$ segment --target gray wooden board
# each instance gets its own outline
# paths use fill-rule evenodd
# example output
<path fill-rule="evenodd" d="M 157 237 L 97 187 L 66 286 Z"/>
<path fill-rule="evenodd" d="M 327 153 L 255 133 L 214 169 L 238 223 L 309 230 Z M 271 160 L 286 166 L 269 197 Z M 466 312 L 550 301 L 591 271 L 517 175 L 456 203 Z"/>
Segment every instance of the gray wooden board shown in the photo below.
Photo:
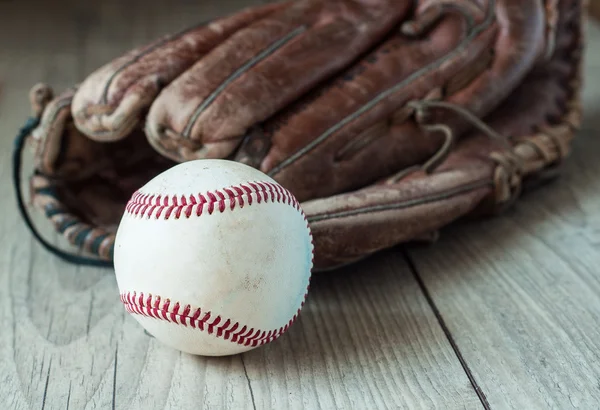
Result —
<path fill-rule="evenodd" d="M 91 409 L 232 408 L 285 409 L 377 408 L 440 409 L 482 408 L 480 402 L 401 253 L 391 251 L 335 274 L 315 278 L 309 299 L 299 321 L 278 342 L 239 356 L 220 358 L 193 357 L 165 347 L 147 335 L 124 310 L 119 301 L 113 271 L 69 266 L 46 252 L 34 241 L 17 214 L 10 179 L 10 156 L 13 135 L 28 114 L 27 90 L 36 82 L 45 81 L 60 91 L 74 84 L 93 69 L 130 48 L 191 23 L 258 2 L 247 1 L 207 2 L 130 1 L 126 7 L 119 1 L 81 2 L 63 0 L 55 2 L 1 2 L 0 7 L 0 134 L 0 191 L 0 235 L 3 246 L 0 250 L 0 409 Z M 35 216 L 45 235 L 64 245 L 64 241 L 51 231 L 43 218 Z"/>
<path fill-rule="evenodd" d="M 409 254 L 474 376 L 493 409 L 566 409 L 571 408 L 600 409 L 600 95 L 600 29 L 595 25 L 589 27 L 584 99 L 586 110 L 583 129 L 574 142 L 572 154 L 565 165 L 562 178 L 524 197 L 511 212 L 491 220 L 465 223 L 447 230 L 434 248 L 411 250 Z"/>

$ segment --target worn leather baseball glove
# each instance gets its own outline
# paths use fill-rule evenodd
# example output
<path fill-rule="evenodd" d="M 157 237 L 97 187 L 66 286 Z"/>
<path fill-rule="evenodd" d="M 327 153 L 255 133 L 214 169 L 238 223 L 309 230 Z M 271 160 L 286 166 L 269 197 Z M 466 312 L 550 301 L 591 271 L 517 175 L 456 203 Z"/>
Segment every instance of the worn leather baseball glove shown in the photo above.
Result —
<path fill-rule="evenodd" d="M 19 179 L 21 139 L 35 141 L 35 171 L 30 178 L 32 201 L 78 250 L 99 263 L 111 264 L 114 234 L 124 208 L 134 191 L 161 171 L 185 160 L 221 158 L 247 163 L 276 179 L 301 201 L 315 239 L 315 269 L 335 268 L 401 243 L 435 238 L 439 229 L 460 218 L 491 215 L 507 208 L 528 188 L 555 176 L 580 125 L 584 3 L 580 0 L 299 0 L 250 8 L 167 37 L 131 51 L 95 71 L 79 85 L 55 97 L 48 86 L 36 85 L 31 94 L 34 116 L 21 131 L 15 158 L 15 177 Z M 60 251 L 61 257 L 89 263 Z M 36 233 L 45 246 L 52 247 Z"/>

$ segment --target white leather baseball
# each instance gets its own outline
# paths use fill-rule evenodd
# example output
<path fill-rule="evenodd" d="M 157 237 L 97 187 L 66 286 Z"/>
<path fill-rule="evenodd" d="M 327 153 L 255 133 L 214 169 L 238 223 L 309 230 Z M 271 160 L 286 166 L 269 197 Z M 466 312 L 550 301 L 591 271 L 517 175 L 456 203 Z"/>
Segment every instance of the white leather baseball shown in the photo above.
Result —
<path fill-rule="evenodd" d="M 214 356 L 235 354 L 250 350 L 276 339 L 294 322 L 304 303 L 311 275 L 313 250 L 312 238 L 306 218 L 294 196 L 264 173 L 240 163 L 226 160 L 197 160 L 182 163 L 171 168 L 154 178 L 136 192 L 128 203 L 116 235 L 114 257 L 115 273 L 122 301 L 126 309 L 151 334 L 164 344 L 191 354 Z"/>

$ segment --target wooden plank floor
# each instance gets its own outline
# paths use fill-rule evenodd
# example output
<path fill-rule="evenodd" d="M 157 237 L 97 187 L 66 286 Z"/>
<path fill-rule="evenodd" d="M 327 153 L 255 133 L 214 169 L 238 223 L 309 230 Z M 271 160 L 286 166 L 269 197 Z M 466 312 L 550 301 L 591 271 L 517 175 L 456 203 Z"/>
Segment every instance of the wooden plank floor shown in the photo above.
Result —
<path fill-rule="evenodd" d="M 409 253 L 411 259 L 474 376 L 492 408 L 538 409 L 543 408 L 564 409 L 571 408 L 600 409 L 600 249 L 600 156 L 600 31 L 597 26 L 590 26 L 584 103 L 586 110 L 583 130 L 574 142 L 573 151 L 560 180 L 523 198 L 515 209 L 485 226 L 470 223 L 450 228 L 433 250 L 420 249 Z"/>
<path fill-rule="evenodd" d="M 0 250 L 0 409 L 199 409 L 482 409 L 600 408 L 600 244 L 600 164 L 600 142 L 595 135 L 600 126 L 600 52 L 600 29 L 591 26 L 587 65 L 586 120 L 562 179 L 521 200 L 512 212 L 487 222 L 465 223 L 447 229 L 435 247 L 391 250 L 340 272 L 316 277 L 300 320 L 277 342 L 239 356 L 220 358 L 193 357 L 167 348 L 148 336 L 123 310 L 112 271 L 70 266 L 51 256 L 34 241 L 17 215 L 9 174 L 12 137 L 28 113 L 27 92 L 34 83 L 45 80 L 59 91 L 77 82 L 91 70 L 132 47 L 192 23 L 259 2 L 255 0 L 207 1 L 128 1 L 126 8 L 117 0 L 97 2 L 62 0 L 51 3 L 0 1 L 0 193 L 0 237 L 4 245 Z"/>

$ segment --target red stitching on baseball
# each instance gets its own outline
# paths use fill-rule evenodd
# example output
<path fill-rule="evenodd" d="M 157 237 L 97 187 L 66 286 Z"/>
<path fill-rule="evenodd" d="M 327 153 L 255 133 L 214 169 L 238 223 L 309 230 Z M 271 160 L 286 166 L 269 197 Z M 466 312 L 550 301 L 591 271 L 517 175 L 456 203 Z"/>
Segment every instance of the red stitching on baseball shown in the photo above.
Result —
<path fill-rule="evenodd" d="M 246 192 L 249 205 L 252 205 L 252 189 L 247 186 L 243 184 L 241 184 L 240 187 L 242 189 Z"/>
<path fill-rule="evenodd" d="M 255 200 L 258 203 L 271 201 L 290 205 L 301 213 L 306 220 L 306 216 L 299 203 L 291 192 L 276 183 L 256 181 L 207 192 L 187 196 L 146 194 L 136 190 L 126 205 L 125 212 L 131 215 L 149 218 L 153 216 L 157 219 L 163 218 L 168 219 L 172 217 L 178 219 L 182 217 L 190 218 L 195 211 L 196 216 L 201 216 L 205 210 L 211 216 L 217 209 L 221 214 L 228 208 L 232 211 L 237 207 L 242 208 L 246 205 L 251 206 Z"/>
<path fill-rule="evenodd" d="M 256 347 L 270 342 L 276 339 L 286 332 L 297 319 L 305 303 L 310 285 L 310 276 L 309 285 L 300 306 L 288 323 L 277 329 L 267 331 L 253 328 L 249 328 L 245 325 L 238 330 L 240 324 L 229 319 L 224 320 L 220 315 L 214 316 L 209 312 L 203 312 L 201 308 L 192 308 L 190 304 L 183 305 L 179 302 L 172 303 L 170 299 L 163 299 L 159 296 L 148 294 L 132 292 L 124 292 L 119 296 L 127 312 L 143 316 L 191 327 L 202 331 L 206 331 L 218 338 L 222 338 L 241 345 Z M 194 314 L 190 315 L 193 309 Z"/>

